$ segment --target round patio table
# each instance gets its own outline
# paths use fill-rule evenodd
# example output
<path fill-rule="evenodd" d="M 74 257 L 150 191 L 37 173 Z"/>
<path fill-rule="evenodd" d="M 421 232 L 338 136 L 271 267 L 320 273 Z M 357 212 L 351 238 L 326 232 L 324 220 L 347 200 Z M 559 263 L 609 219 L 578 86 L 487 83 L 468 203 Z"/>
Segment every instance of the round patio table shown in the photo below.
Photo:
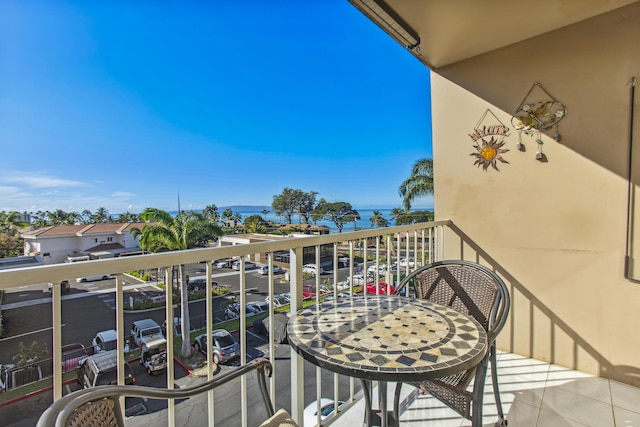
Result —
<path fill-rule="evenodd" d="M 368 425 L 386 425 L 394 422 L 393 416 L 389 417 L 386 401 L 386 385 L 387 381 L 404 382 L 413 382 L 438 378 L 458 373 L 475 366 L 487 353 L 487 337 L 484 328 L 472 317 L 445 306 L 424 300 L 397 296 L 376 295 L 357 297 L 345 301 L 325 303 L 308 307 L 297 312 L 288 324 L 288 340 L 294 350 L 307 361 L 334 372 L 363 380 L 367 410 L 366 419 Z M 372 380 L 379 381 L 379 411 L 372 410 L 370 391 Z"/>

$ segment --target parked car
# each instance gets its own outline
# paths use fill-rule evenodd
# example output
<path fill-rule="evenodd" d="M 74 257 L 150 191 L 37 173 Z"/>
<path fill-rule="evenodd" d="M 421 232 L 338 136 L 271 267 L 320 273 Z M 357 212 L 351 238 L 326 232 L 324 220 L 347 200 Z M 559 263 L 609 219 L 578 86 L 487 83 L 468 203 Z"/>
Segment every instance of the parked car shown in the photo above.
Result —
<path fill-rule="evenodd" d="M 68 280 L 63 280 L 60 282 L 61 292 L 62 294 L 66 294 L 70 292 L 71 288 L 71 286 Z M 48 282 L 48 292 L 52 292 L 54 284 L 50 282 L 49 284 Z"/>
<path fill-rule="evenodd" d="M 152 375 L 157 372 L 164 370 L 167 366 L 166 341 L 164 338 L 159 338 L 152 340 L 144 341 L 141 348 L 140 364 L 144 366 L 148 374 Z"/>
<path fill-rule="evenodd" d="M 290 292 L 286 292 L 279 295 L 281 296 L 285 299 L 287 303 L 290 303 L 291 299 L 291 295 Z"/>
<path fill-rule="evenodd" d="M 112 385 L 117 384 L 117 350 L 100 353 L 90 356 L 81 361 L 77 369 L 77 381 L 81 388 L 89 388 L 101 385 Z M 132 369 L 126 361 L 124 366 L 125 380 L 125 384 L 135 384 L 135 379 Z"/>
<path fill-rule="evenodd" d="M 14 369 L 15 368 L 15 364 L 0 364 L 0 392 L 2 392 L 6 391 L 7 384 L 5 384 L 5 377 L 6 373 Z"/>
<path fill-rule="evenodd" d="M 413 258 L 405 259 L 407 258 L 403 258 L 399 260 L 399 265 L 406 268 L 407 266 L 411 268 L 413 268 L 422 264 L 418 262 L 416 262 Z"/>
<path fill-rule="evenodd" d="M 387 271 L 387 265 L 385 264 L 380 264 L 378 267 L 378 274 L 381 275 L 385 275 Z M 374 275 L 376 271 L 376 266 L 375 264 L 370 266 L 367 269 L 367 274 L 370 275 Z"/>
<path fill-rule="evenodd" d="M 307 273 L 315 276 L 318 272 L 318 268 L 317 268 L 316 264 L 304 264 L 302 268 L 303 273 Z M 321 274 L 324 272 L 322 271 L 319 273 Z"/>
<path fill-rule="evenodd" d="M 302 294 L 303 298 L 312 298 L 316 296 L 316 292 L 314 287 L 309 285 L 303 285 L 302 290 Z"/>
<path fill-rule="evenodd" d="M 237 302 L 229 305 L 225 308 L 225 319 L 228 320 L 238 318 L 240 317 L 240 306 Z M 249 317 L 261 313 L 250 303 L 245 303 L 245 317 Z"/>
<path fill-rule="evenodd" d="M 283 268 L 277 265 L 273 265 L 273 274 L 275 275 L 284 273 L 284 269 Z M 263 275 L 267 275 L 269 273 L 269 269 L 268 265 L 264 265 L 259 268 L 259 274 Z"/>
<path fill-rule="evenodd" d="M 234 261 L 233 259 L 221 259 L 223 260 L 218 260 L 215 264 L 216 267 L 219 268 L 231 268 Z"/>
<path fill-rule="evenodd" d="M 62 373 L 72 371 L 77 368 L 82 360 L 87 357 L 87 352 L 83 344 L 79 343 L 73 343 L 62 347 Z"/>
<path fill-rule="evenodd" d="M 387 294 L 391 295 L 395 292 L 396 286 L 393 285 L 389 286 L 385 282 L 381 282 L 377 284 L 371 282 L 366 284 L 366 289 L 368 294 Z"/>
<path fill-rule="evenodd" d="M 353 285 L 355 286 L 364 285 L 366 281 L 364 275 L 362 274 L 355 274 L 353 277 Z M 347 283 L 350 284 L 351 282 L 351 277 L 347 277 Z"/>
<path fill-rule="evenodd" d="M 134 322 L 131 331 L 131 338 L 136 346 L 140 347 L 145 342 L 153 340 L 159 338 L 163 339 L 162 329 L 158 323 L 151 319 L 142 319 Z"/>
<path fill-rule="evenodd" d="M 337 296 L 338 301 L 339 301 L 346 298 L 351 298 L 351 296 L 352 296 L 350 292 L 339 292 L 338 291 Z M 332 301 L 334 300 L 334 296 L 332 295 L 328 295 L 325 299 L 325 301 Z"/>
<path fill-rule="evenodd" d="M 173 328 L 175 337 L 176 336 L 180 336 L 181 334 L 181 318 L 179 317 L 174 317 L 173 322 L 174 326 Z M 162 331 L 162 335 L 166 338 L 167 322 L 166 320 L 162 323 L 161 327 Z M 190 332 L 195 331 L 195 329 L 191 323 L 190 321 Z"/>
<path fill-rule="evenodd" d="M 233 336 L 227 331 L 223 329 L 217 329 L 212 331 L 213 342 L 212 340 L 213 362 L 216 364 L 225 363 L 240 356 L 240 350 L 239 345 Z M 194 347 L 200 352 L 206 355 L 207 353 L 207 334 L 201 334 L 195 338 Z"/>
<path fill-rule="evenodd" d="M 273 300 L 273 306 L 276 308 L 281 307 L 290 303 L 290 300 L 284 295 L 274 295 Z M 269 298 L 268 296 L 264 299 L 267 303 L 269 302 Z"/>
<path fill-rule="evenodd" d="M 245 265 L 245 270 L 251 270 L 257 268 L 257 265 L 253 262 L 249 261 L 245 261 L 244 267 Z M 240 270 L 240 261 L 235 261 L 232 266 L 232 269 L 236 270 Z"/>
<path fill-rule="evenodd" d="M 188 288 L 189 292 L 196 293 L 206 288 L 206 283 L 207 279 L 206 276 L 196 276 L 198 277 L 193 277 L 188 280 Z M 212 281 L 212 288 L 218 287 L 217 282 Z"/>
<path fill-rule="evenodd" d="M 106 280 L 112 278 L 112 274 L 103 274 L 99 275 L 94 275 L 83 277 L 76 278 L 76 282 L 81 283 L 97 281 Z"/>
<path fill-rule="evenodd" d="M 92 341 L 93 351 L 94 353 L 98 353 L 106 351 L 115 350 L 117 345 L 117 331 L 113 329 L 101 331 L 96 334 Z"/>
<path fill-rule="evenodd" d="M 318 412 L 317 409 L 318 405 L 316 400 L 307 405 L 303 412 L 303 427 L 311 427 L 316 426 L 317 422 L 317 416 Z M 335 401 L 329 398 L 321 398 L 320 403 L 321 408 L 320 412 L 321 424 L 330 415 L 335 411 Z M 344 404 L 342 401 L 338 401 L 338 407 Z"/>
<path fill-rule="evenodd" d="M 268 312 L 269 308 L 269 304 L 268 301 L 254 301 L 256 302 L 251 302 L 247 303 L 247 307 L 249 305 L 256 314 L 264 312 Z"/>

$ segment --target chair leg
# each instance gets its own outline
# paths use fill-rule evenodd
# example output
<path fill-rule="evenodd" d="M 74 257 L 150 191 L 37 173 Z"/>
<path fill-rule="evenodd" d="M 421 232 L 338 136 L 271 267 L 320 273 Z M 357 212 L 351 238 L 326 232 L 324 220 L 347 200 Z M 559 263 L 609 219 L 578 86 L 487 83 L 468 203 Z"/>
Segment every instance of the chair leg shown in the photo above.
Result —
<path fill-rule="evenodd" d="M 484 388 L 488 359 L 486 356 L 477 366 L 474 381 L 474 385 L 472 395 L 472 427 L 482 427 L 483 399 Z"/>
<path fill-rule="evenodd" d="M 394 416 L 396 420 L 396 425 L 400 426 L 400 398 L 401 390 L 403 383 L 399 381 L 396 385 L 394 394 L 393 411 Z"/>
<path fill-rule="evenodd" d="M 507 426 L 507 421 L 504 415 L 500 397 L 498 379 L 497 371 L 496 348 L 495 349 L 495 343 L 491 346 L 490 354 L 491 372 L 494 395 L 498 413 L 499 418 L 495 425 L 497 427 Z"/>

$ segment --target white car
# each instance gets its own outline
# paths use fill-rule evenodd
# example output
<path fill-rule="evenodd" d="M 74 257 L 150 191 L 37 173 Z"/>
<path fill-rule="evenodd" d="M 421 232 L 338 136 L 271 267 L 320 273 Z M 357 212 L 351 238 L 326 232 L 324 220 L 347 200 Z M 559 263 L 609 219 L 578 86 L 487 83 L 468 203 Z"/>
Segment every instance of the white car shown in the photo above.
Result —
<path fill-rule="evenodd" d="M 316 264 L 304 264 L 302 268 L 303 273 L 305 273 L 315 275 L 317 274 L 317 268 Z"/>
<path fill-rule="evenodd" d="M 382 276 L 386 274 L 387 270 L 387 265 L 385 264 L 380 264 L 378 267 L 378 274 Z M 368 267 L 367 272 L 370 275 L 374 275 L 376 271 L 376 266 L 375 264 Z"/>
<path fill-rule="evenodd" d="M 418 262 L 414 262 L 416 261 L 412 258 L 408 258 L 410 259 L 402 258 L 404 259 L 400 259 L 399 263 L 400 267 L 408 267 L 412 268 L 422 265 Z"/>
<path fill-rule="evenodd" d="M 364 285 L 366 281 L 364 275 L 362 274 L 355 274 L 353 277 L 353 285 L 356 286 L 360 285 Z M 351 277 L 347 277 L 347 283 L 350 284 L 351 282 Z"/>
<path fill-rule="evenodd" d="M 92 341 L 92 345 L 94 349 L 94 353 L 97 353 L 116 349 L 117 341 L 117 331 L 113 329 L 101 331 L 96 334 Z"/>
<path fill-rule="evenodd" d="M 244 267 L 245 265 L 245 270 L 251 270 L 256 268 L 258 266 L 254 263 L 249 261 L 245 261 Z M 240 270 L 240 261 L 235 261 L 232 266 L 232 269 L 235 270 Z"/>
<path fill-rule="evenodd" d="M 76 282 L 80 283 L 97 281 L 110 279 L 113 276 L 110 274 L 104 274 L 100 275 L 95 275 L 77 278 L 76 277 Z"/>
<path fill-rule="evenodd" d="M 317 413 L 318 415 L 317 406 L 317 401 L 314 401 L 305 407 L 303 414 L 303 427 L 312 427 L 317 425 Z M 334 400 L 327 398 L 321 398 L 320 403 L 321 404 L 320 415 L 321 423 L 324 424 L 323 421 L 330 415 L 334 412 L 335 408 L 335 404 Z M 341 401 L 338 401 L 338 408 L 345 403 Z"/>
<path fill-rule="evenodd" d="M 346 298 L 351 298 L 352 296 L 350 292 L 338 292 L 337 294 L 337 298 L 339 301 Z M 334 296 L 332 295 L 330 295 L 325 298 L 325 301 L 332 301 L 334 300 Z"/>
<path fill-rule="evenodd" d="M 273 300 L 273 306 L 276 308 L 281 307 L 290 303 L 290 301 L 286 296 L 282 295 L 274 295 Z M 269 302 L 269 298 L 268 296 L 264 299 L 267 303 Z"/>
<path fill-rule="evenodd" d="M 268 265 L 262 265 L 259 269 L 259 274 L 263 275 L 267 275 L 269 273 L 269 269 Z M 278 265 L 274 265 L 273 268 L 273 274 L 275 275 L 284 273 L 284 269 Z"/>

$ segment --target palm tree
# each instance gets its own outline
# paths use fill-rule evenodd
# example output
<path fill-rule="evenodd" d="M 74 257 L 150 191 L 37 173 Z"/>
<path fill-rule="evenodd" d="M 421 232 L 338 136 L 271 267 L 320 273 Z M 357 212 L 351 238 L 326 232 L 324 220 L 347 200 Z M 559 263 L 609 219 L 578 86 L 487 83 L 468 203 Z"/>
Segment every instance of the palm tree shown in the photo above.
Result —
<path fill-rule="evenodd" d="M 259 215 L 251 215 L 246 217 L 244 223 L 244 231 L 247 233 L 263 233 L 266 229 L 263 218 Z"/>
<path fill-rule="evenodd" d="M 92 214 L 92 219 L 94 223 L 109 223 L 113 222 L 113 220 L 107 209 L 103 207 L 99 207 L 93 215 Z"/>
<path fill-rule="evenodd" d="M 403 199 L 403 205 L 407 213 L 411 208 L 411 204 L 416 198 L 424 196 L 432 195 L 434 191 L 433 170 L 433 160 L 428 158 L 422 158 L 415 163 L 412 169 L 410 177 L 405 180 L 399 187 L 399 194 Z"/>
<path fill-rule="evenodd" d="M 226 208 L 223 212 L 220 218 L 220 219 L 222 223 L 225 227 L 229 226 L 229 222 L 233 216 L 233 213 L 231 209 L 230 208 Z"/>
<path fill-rule="evenodd" d="M 134 227 L 131 231 L 133 237 L 140 237 L 140 246 L 144 249 L 154 252 L 177 250 L 184 250 L 195 247 L 204 235 L 222 234 L 220 228 L 199 214 L 189 211 L 180 212 L 175 218 L 165 211 L 154 208 L 146 208 L 140 215 L 141 219 L 148 223 L 140 230 Z M 190 328 L 190 323 L 188 299 L 188 289 L 184 265 L 179 265 L 181 318 L 181 328 L 182 342 L 181 353 L 183 357 L 189 357 L 191 352 L 189 332 Z"/>
<path fill-rule="evenodd" d="M 119 223 L 134 222 L 138 222 L 140 219 L 138 214 L 127 211 L 118 216 L 117 222 Z"/>
<path fill-rule="evenodd" d="M 213 204 L 211 204 L 206 206 L 205 207 L 202 211 L 202 215 L 207 218 L 211 221 L 215 223 L 219 223 L 220 217 L 217 205 Z"/>
<path fill-rule="evenodd" d="M 370 219 L 371 224 L 373 228 L 380 227 L 387 227 L 389 224 L 387 219 L 383 216 L 379 210 L 374 210 Z"/>
<path fill-rule="evenodd" d="M 82 219 L 82 222 L 86 224 L 91 223 L 91 219 L 93 215 L 91 211 L 88 209 L 86 209 L 82 211 L 81 215 Z"/>
<path fill-rule="evenodd" d="M 404 210 L 400 208 L 393 208 L 390 213 L 391 217 L 394 221 L 394 222 L 398 220 L 403 214 L 404 216 Z"/>

